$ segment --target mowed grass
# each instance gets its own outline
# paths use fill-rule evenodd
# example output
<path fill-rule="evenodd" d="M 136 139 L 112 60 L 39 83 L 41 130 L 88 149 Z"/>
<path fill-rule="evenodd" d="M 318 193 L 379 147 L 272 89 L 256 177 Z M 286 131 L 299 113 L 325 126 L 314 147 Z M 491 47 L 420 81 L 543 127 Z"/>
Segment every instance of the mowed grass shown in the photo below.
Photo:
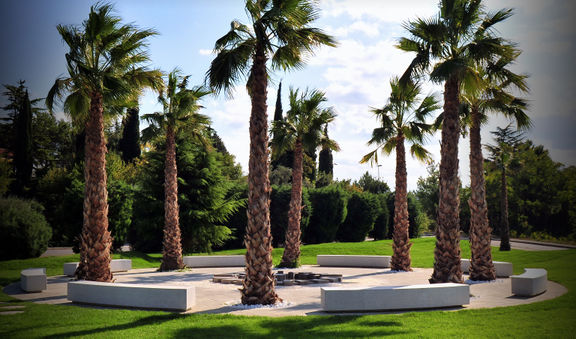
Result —
<path fill-rule="evenodd" d="M 522 306 L 477 310 L 414 312 L 384 315 L 317 316 L 276 318 L 223 315 L 193 314 L 185 315 L 167 312 L 112 309 L 96 309 L 87 307 L 44 305 L 18 301 L 0 292 L 0 309 L 5 305 L 16 305 L 25 306 L 23 314 L 0 316 L 0 338 L 58 337 L 139 337 L 146 338 L 169 337 L 251 337 L 255 338 L 304 337 L 378 337 L 390 335 L 412 337 L 576 337 L 576 250 L 536 252 L 514 250 L 503 253 L 493 249 L 494 260 L 514 262 L 516 273 L 521 273 L 524 267 L 545 267 L 548 271 L 549 279 L 561 283 L 569 289 L 568 293 L 556 299 Z M 316 254 L 371 254 L 392 255 L 391 241 L 376 241 L 360 243 L 338 243 L 302 246 L 302 264 L 316 264 Z M 62 263 L 78 260 L 78 256 L 70 256 L 0 262 L 0 281 L 4 284 L 18 280 L 20 269 L 28 267 L 47 267 L 49 274 L 62 274 Z M 413 267 L 433 267 L 434 238 L 414 239 L 412 250 Z M 122 256 L 133 258 L 133 267 L 158 267 L 160 254 L 129 253 Z M 467 241 L 462 241 L 462 257 L 469 257 L 469 247 Z M 217 252 L 212 254 L 244 254 L 243 250 Z M 274 249 L 275 264 L 281 259 L 281 249 Z"/>

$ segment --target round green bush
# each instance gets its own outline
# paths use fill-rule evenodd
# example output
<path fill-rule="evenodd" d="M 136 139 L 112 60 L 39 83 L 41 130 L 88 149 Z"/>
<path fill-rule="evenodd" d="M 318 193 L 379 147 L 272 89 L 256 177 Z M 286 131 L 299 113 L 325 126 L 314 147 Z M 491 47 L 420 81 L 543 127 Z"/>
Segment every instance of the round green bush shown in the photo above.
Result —
<path fill-rule="evenodd" d="M 346 217 L 347 212 L 346 205 L 346 192 L 339 186 L 335 185 L 331 185 L 322 188 L 309 190 L 309 195 L 312 208 L 312 213 L 310 218 L 309 225 L 304 231 L 303 238 L 304 242 L 309 244 L 316 243 L 334 242 L 338 229 Z"/>
<path fill-rule="evenodd" d="M 288 223 L 288 218 L 289 206 L 291 198 L 291 185 L 284 185 L 280 186 L 272 186 L 270 209 L 271 230 L 273 246 L 278 247 L 282 244 L 284 244 L 286 231 Z M 311 212 L 311 205 L 307 188 L 303 189 L 302 196 L 301 223 L 300 223 L 301 231 L 304 232 L 308 225 Z"/>
<path fill-rule="evenodd" d="M 42 213 L 43 207 L 38 203 L 34 201 L 28 201 L 10 197 L 0 199 L 0 235 L 0 260 L 21 259 L 38 257 L 45 252 L 52 234 L 51 229 Z"/>

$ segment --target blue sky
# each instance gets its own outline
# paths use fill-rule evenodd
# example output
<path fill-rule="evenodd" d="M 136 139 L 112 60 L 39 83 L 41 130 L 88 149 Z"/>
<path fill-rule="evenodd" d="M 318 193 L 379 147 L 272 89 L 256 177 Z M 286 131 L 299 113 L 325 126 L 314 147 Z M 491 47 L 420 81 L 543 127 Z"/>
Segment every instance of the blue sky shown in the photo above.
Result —
<path fill-rule="evenodd" d="M 310 58 L 305 69 L 286 73 L 273 73 L 268 92 L 270 117 L 273 112 L 278 81 L 283 80 L 283 103 L 286 111 L 288 87 L 321 89 L 325 91 L 330 105 L 334 107 L 338 117 L 328 133 L 342 146 L 342 151 L 335 154 L 335 176 L 340 179 L 358 179 L 366 170 L 377 177 L 378 168 L 359 164 L 360 157 L 372 150 L 366 145 L 376 121 L 368 109 L 383 106 L 389 94 L 389 79 L 403 72 L 413 56 L 393 48 L 397 39 L 405 34 L 401 25 L 405 20 L 435 15 L 436 1 L 422 0 L 391 1 L 387 0 L 322 0 L 320 4 L 321 16 L 316 25 L 337 38 L 341 45 L 337 48 L 323 48 Z M 543 1 L 533 0 L 485 0 L 488 9 L 515 8 L 515 15 L 497 28 L 502 36 L 518 43 L 523 52 L 515 66 L 517 72 L 530 74 L 530 113 L 535 125 L 526 136 L 549 149 L 554 160 L 570 165 L 576 165 L 576 113 L 574 108 L 576 39 L 572 15 L 576 10 L 575 2 L 560 0 Z M 190 75 L 192 84 L 200 84 L 213 57 L 211 53 L 214 41 L 228 31 L 230 20 L 237 19 L 246 23 L 242 0 L 180 1 L 123 0 L 116 2 L 115 9 L 125 22 L 131 22 L 143 28 L 155 28 L 161 35 L 150 39 L 151 66 L 167 72 L 177 66 Z M 1 0 L 0 5 L 0 47 L 0 84 L 16 84 L 18 80 L 25 79 L 33 97 L 44 97 L 56 78 L 65 74 L 65 47 L 56 30 L 56 24 L 79 24 L 86 18 L 93 1 L 75 0 Z M 212 118 L 213 126 L 247 172 L 249 136 L 248 127 L 250 104 L 243 84 L 239 84 L 233 99 L 213 96 L 204 102 L 204 112 Z M 394 183 L 395 156 L 380 159 L 380 176 L 392 187 Z M 409 189 L 415 189 L 418 177 L 427 175 L 425 165 L 408 158 Z M 460 171 L 462 182 L 468 184 L 468 139 L 460 139 Z M 153 93 L 148 92 L 140 98 L 141 113 L 160 110 Z M 492 142 L 489 131 L 507 124 L 506 119 L 495 117 L 484 127 L 483 143 Z M 440 159 L 439 135 L 428 139 L 427 146 L 436 161 Z M 434 92 L 441 98 L 442 86 L 426 85 L 426 91 Z"/>

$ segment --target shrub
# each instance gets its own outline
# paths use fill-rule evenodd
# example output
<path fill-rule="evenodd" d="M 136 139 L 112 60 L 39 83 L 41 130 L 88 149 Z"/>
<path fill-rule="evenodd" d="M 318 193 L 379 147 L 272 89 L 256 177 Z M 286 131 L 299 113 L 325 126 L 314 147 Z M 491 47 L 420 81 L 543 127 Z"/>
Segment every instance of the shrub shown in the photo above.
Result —
<path fill-rule="evenodd" d="M 232 184 L 229 191 L 228 191 L 226 199 L 229 199 L 237 201 L 243 201 L 244 204 L 239 207 L 237 211 L 233 213 L 225 224 L 231 231 L 230 237 L 224 245 L 219 248 L 224 249 L 234 249 L 245 248 L 244 239 L 247 222 L 247 216 L 246 203 L 248 196 L 248 184 L 244 182 Z"/>
<path fill-rule="evenodd" d="M 379 240 L 386 239 L 388 235 L 388 227 L 390 216 L 387 203 L 387 199 L 390 194 L 377 194 L 376 196 L 378 201 L 379 209 L 378 215 L 374 223 L 374 227 L 370 234 L 375 240 Z"/>
<path fill-rule="evenodd" d="M 38 203 L 34 201 L 28 201 L 15 198 L 2 198 L 0 201 L 0 233 L 2 236 L 0 239 L 0 260 L 33 258 L 31 257 L 38 257 L 46 251 L 51 235 L 51 230 L 42 213 L 43 207 Z"/>
<path fill-rule="evenodd" d="M 375 195 L 367 192 L 361 193 L 353 193 L 348 200 L 347 207 L 347 216 L 337 232 L 337 240 L 347 242 L 360 242 L 365 240 L 367 235 L 372 229 L 376 219 L 380 213 L 379 202 Z"/>
<path fill-rule="evenodd" d="M 305 231 L 303 237 L 305 243 L 318 243 L 333 242 L 336 238 L 336 234 L 341 224 L 346 217 L 347 212 L 346 205 L 346 193 L 343 188 L 337 185 L 332 185 L 322 188 L 309 190 L 310 201 L 312 206 L 312 212 L 308 226 Z"/>
<path fill-rule="evenodd" d="M 272 186 L 270 210 L 272 241 L 273 247 L 278 247 L 285 242 L 285 235 L 288 223 L 288 215 L 291 196 L 291 185 L 283 185 L 281 186 Z M 311 211 L 311 206 L 309 198 L 308 190 L 303 189 L 302 196 L 302 202 L 301 219 L 300 226 L 303 233 L 309 223 Z"/>

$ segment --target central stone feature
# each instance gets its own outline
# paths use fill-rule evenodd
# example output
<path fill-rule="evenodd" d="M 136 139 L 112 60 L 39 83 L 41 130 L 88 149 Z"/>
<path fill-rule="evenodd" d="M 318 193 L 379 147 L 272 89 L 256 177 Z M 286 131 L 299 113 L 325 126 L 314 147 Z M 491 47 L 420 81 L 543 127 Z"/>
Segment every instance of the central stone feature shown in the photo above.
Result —
<path fill-rule="evenodd" d="M 334 283 L 342 281 L 342 274 L 322 274 L 310 272 L 290 272 L 278 271 L 274 273 L 276 285 L 281 286 L 303 285 L 316 284 Z M 217 283 L 241 285 L 245 277 L 245 273 L 239 272 L 238 273 L 218 274 L 213 275 L 213 282 Z"/>

